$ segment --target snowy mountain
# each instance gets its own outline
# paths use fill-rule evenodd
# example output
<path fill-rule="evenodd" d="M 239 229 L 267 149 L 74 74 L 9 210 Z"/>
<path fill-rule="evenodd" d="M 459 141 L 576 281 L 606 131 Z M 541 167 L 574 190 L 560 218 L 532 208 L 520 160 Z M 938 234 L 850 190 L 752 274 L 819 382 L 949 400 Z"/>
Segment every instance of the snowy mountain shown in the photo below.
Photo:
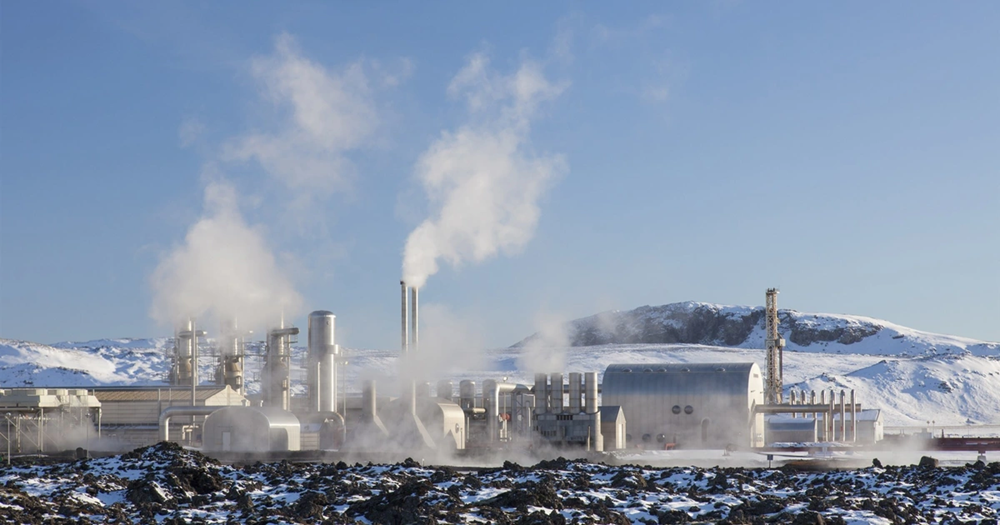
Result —
<path fill-rule="evenodd" d="M 614 344 L 691 344 L 745 348 L 763 348 L 765 344 L 764 307 L 733 306 L 694 302 L 683 302 L 657 306 L 644 306 L 628 311 L 609 311 L 572 321 L 566 326 L 564 335 L 570 346 L 588 346 Z M 865 354 L 874 355 L 917 355 L 970 354 L 978 356 L 1000 356 L 1000 343 L 979 341 L 972 339 L 918 331 L 878 319 L 849 315 L 806 313 L 790 310 L 779 310 L 779 332 L 786 341 L 786 351 Z M 544 338 L 547 334 L 536 333 L 513 346 L 518 347 L 528 346 Z"/>

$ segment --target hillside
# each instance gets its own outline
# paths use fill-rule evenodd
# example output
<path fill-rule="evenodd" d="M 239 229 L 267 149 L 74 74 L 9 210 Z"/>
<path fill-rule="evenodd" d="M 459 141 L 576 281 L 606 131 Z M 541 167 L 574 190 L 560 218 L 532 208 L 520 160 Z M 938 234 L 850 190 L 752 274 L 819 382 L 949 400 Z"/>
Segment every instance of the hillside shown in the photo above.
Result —
<path fill-rule="evenodd" d="M 572 347 L 614 344 L 690 344 L 745 348 L 763 348 L 765 344 L 764 307 L 733 306 L 694 302 L 683 302 L 657 306 L 644 306 L 628 311 L 609 311 L 572 321 L 564 327 L 565 334 L 560 334 Z M 1000 356 L 1000 343 L 983 341 L 919 331 L 877 319 L 850 315 L 807 313 L 784 309 L 779 311 L 779 332 L 786 341 L 786 350 L 791 351 L 904 356 L 911 355 L 969 354 L 979 356 Z M 536 333 L 513 346 L 524 347 L 551 337 L 547 334 Z"/>

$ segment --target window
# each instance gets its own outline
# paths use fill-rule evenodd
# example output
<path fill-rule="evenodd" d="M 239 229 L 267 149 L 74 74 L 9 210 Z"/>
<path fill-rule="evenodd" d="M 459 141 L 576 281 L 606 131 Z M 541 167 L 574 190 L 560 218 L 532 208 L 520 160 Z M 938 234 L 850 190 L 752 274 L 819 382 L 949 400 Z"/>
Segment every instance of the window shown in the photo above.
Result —
<path fill-rule="evenodd" d="M 693 407 L 690 405 L 688 405 L 684 407 L 684 410 L 685 414 L 689 414 L 689 415 L 693 413 Z"/>

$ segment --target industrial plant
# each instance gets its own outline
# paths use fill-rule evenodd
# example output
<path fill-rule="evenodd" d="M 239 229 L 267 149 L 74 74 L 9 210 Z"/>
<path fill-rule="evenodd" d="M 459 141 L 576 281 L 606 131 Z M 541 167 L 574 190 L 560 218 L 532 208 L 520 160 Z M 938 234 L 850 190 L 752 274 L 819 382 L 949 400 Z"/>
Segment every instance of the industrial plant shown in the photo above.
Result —
<path fill-rule="evenodd" d="M 0 410 L 7 420 L 0 426 L 3 442 L 13 453 L 52 452 L 101 439 L 132 448 L 169 440 L 222 458 L 238 455 L 313 455 L 321 459 L 347 454 L 386 457 L 423 451 L 462 456 L 489 455 L 502 458 L 509 450 L 541 456 L 566 453 L 597 454 L 630 449 L 644 450 L 685 449 L 757 450 L 779 443 L 835 443 L 845 447 L 871 445 L 883 439 L 881 416 L 877 409 L 864 409 L 853 391 L 784 391 L 782 376 L 783 341 L 778 334 L 777 289 L 766 290 L 766 370 L 753 363 L 615 363 L 603 371 L 571 372 L 537 369 L 532 385 L 511 383 L 505 378 L 428 382 L 400 374 L 389 386 L 364 378 L 353 392 L 344 381 L 345 355 L 336 341 L 335 314 L 318 310 L 308 316 L 305 396 L 291 394 L 292 351 L 300 329 L 280 323 L 266 334 L 266 344 L 253 354 L 234 320 L 224 326 L 213 350 L 202 356 L 200 340 L 208 335 L 191 318 L 175 332 L 168 386 L 76 388 L 47 387 L 7 389 L 0 396 Z M 401 281 L 401 356 L 421 358 L 419 289 Z M 259 363 L 260 392 L 250 395 L 245 388 L 249 364 Z M 199 360 L 212 359 L 215 367 L 213 385 L 198 382 Z"/>

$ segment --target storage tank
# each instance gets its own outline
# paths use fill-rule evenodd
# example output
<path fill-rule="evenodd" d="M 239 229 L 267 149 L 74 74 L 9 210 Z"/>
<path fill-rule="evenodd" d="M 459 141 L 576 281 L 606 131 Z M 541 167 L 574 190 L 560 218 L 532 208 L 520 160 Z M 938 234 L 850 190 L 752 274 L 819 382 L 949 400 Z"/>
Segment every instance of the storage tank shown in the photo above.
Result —
<path fill-rule="evenodd" d="M 220 407 L 205 418 L 203 436 L 204 449 L 208 452 L 229 452 L 262 453 L 276 451 L 284 452 L 300 450 L 300 422 L 296 416 L 290 412 L 274 407 Z"/>
<path fill-rule="evenodd" d="M 622 406 L 627 423 L 630 446 L 638 445 L 647 448 L 659 448 L 670 442 L 686 448 L 723 448 L 729 445 L 741 447 L 764 445 L 764 425 L 763 414 L 753 415 L 753 406 L 763 404 L 763 381 L 761 371 L 755 363 L 686 364 L 667 363 L 663 364 L 612 364 L 606 369 L 603 380 L 602 406 Z"/>

